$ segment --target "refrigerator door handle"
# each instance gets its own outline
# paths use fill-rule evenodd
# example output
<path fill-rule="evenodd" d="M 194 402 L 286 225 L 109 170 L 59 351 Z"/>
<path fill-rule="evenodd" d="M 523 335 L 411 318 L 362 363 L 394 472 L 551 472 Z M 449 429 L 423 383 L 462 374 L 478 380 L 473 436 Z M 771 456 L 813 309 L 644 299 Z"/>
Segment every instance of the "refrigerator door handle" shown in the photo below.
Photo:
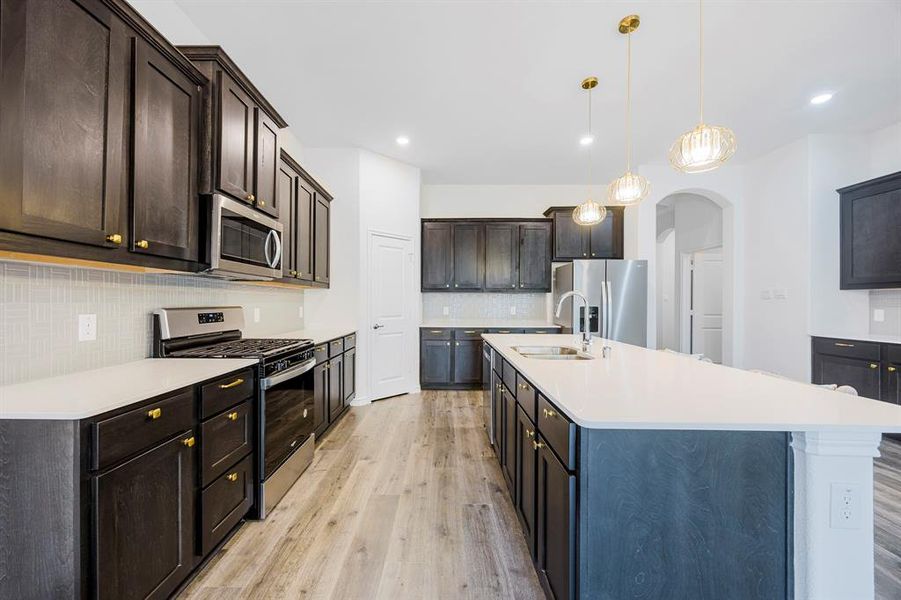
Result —
<path fill-rule="evenodd" d="M 605 336 L 607 339 L 611 339 L 612 319 L 613 306 L 612 305 L 613 300 L 611 283 L 608 279 L 605 283 L 607 300 L 606 303 L 607 316 L 606 314 L 606 325 L 607 331 Z"/>
<path fill-rule="evenodd" d="M 600 317 L 601 321 L 599 334 L 601 338 L 606 338 L 607 334 L 607 310 L 608 302 L 606 281 L 601 281 L 601 292 L 602 298 L 601 313 Z"/>

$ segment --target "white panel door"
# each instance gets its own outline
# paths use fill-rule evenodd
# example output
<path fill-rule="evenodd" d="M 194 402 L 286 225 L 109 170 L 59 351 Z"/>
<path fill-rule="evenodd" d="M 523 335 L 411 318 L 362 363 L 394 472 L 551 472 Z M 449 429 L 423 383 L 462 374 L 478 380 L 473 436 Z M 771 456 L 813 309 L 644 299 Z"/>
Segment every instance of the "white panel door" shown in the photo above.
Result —
<path fill-rule="evenodd" d="M 701 354 L 718 364 L 722 364 L 723 328 L 723 266 L 722 247 L 696 252 L 693 257 L 692 314 L 692 354 Z"/>
<path fill-rule="evenodd" d="M 411 240 L 370 232 L 369 247 L 370 255 L 369 292 L 370 340 L 369 349 L 371 400 L 407 393 L 415 386 L 412 375 L 413 353 L 416 348 L 413 301 L 416 296 L 413 287 L 412 271 L 413 253 Z"/>

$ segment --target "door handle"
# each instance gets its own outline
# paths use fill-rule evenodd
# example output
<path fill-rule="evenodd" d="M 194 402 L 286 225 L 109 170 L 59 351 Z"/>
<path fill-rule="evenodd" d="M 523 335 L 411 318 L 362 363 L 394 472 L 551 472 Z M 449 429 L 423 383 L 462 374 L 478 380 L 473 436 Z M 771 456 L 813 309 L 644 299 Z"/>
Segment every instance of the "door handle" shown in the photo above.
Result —
<path fill-rule="evenodd" d="M 374 326 L 373 324 L 373 329 L 376 330 L 381 328 L 385 326 L 382 324 L 375 324 Z"/>

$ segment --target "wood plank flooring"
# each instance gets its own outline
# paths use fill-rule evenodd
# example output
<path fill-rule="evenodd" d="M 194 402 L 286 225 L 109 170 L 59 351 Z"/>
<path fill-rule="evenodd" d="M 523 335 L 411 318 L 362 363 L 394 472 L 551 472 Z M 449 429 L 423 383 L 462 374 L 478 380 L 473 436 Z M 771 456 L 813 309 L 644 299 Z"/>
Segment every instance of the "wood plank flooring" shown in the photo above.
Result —
<path fill-rule="evenodd" d="M 881 600 L 896 600 L 901 598 L 901 443 L 885 438 L 880 449 L 882 456 L 875 460 L 874 475 L 875 530 L 876 597 Z"/>
<path fill-rule="evenodd" d="M 264 522 L 248 522 L 180 595 L 182 599 L 241 598 L 268 599 L 371 599 L 512 598 L 528 600 L 544 598 L 501 473 L 482 426 L 480 392 L 424 392 L 353 408 L 319 446 L 313 464 Z"/>

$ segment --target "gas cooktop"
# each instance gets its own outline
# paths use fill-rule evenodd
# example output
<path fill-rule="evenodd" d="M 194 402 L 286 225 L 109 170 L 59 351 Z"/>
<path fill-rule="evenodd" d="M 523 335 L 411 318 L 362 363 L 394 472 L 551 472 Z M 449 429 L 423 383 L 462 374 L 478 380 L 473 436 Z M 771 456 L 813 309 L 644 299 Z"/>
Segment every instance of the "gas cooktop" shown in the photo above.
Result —
<path fill-rule="evenodd" d="M 182 358 L 263 358 L 283 353 L 290 350 L 302 350 L 313 345 L 312 340 L 302 339 L 265 339 L 245 338 L 169 352 L 168 356 Z"/>

